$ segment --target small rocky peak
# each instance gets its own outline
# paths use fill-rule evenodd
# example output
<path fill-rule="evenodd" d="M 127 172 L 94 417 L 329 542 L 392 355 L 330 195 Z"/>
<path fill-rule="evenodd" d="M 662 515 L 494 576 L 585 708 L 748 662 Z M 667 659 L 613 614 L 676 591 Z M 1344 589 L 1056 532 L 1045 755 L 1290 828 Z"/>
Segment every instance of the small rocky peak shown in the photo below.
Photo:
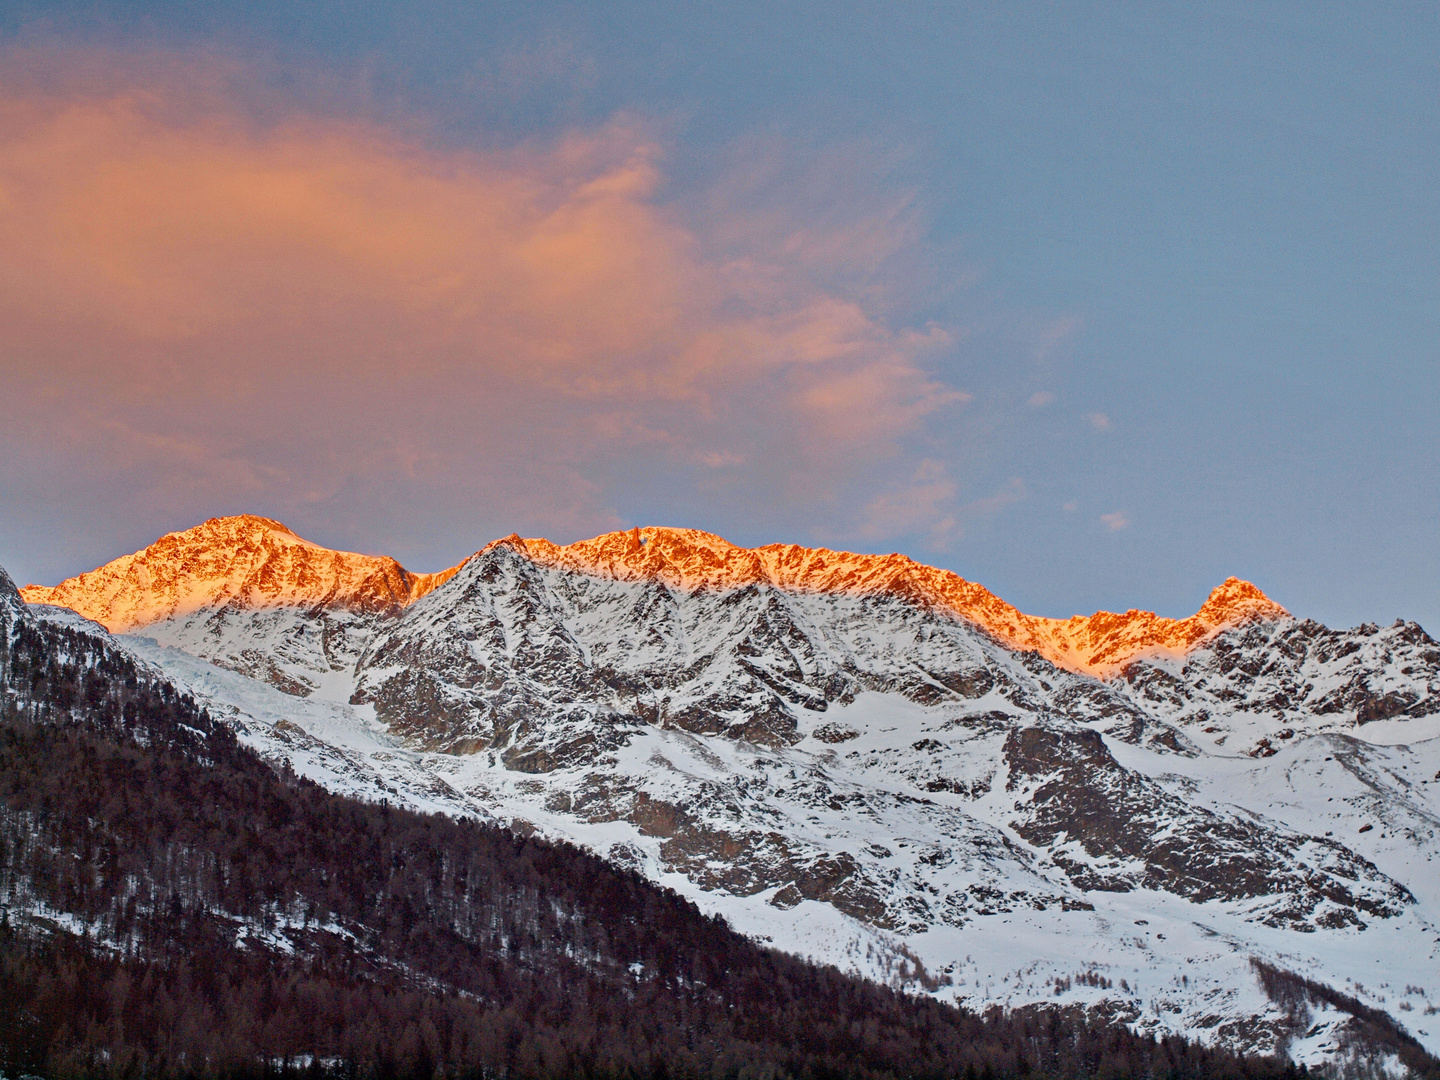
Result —
<path fill-rule="evenodd" d="M 527 540 L 513 532 L 505 537 L 492 541 L 481 549 L 481 554 L 497 548 L 506 548 L 524 554 L 528 554 L 530 545 Z"/>
<path fill-rule="evenodd" d="M 731 554 L 743 550 L 720 536 L 699 530 L 667 527 L 648 527 L 633 530 L 634 535 L 647 554 L 661 557 L 668 562 L 677 563 L 697 561 L 719 563 Z"/>
<path fill-rule="evenodd" d="M 1267 596 L 1254 584 L 1232 576 L 1212 591 L 1206 602 L 1197 614 L 1197 619 L 1213 627 L 1236 625 L 1253 621 L 1272 621 L 1288 617 L 1290 613 Z"/>
<path fill-rule="evenodd" d="M 212 518 L 190 529 L 162 536 L 151 548 L 184 546 L 193 549 L 226 551 L 251 550 L 275 544 L 297 544 L 313 546 L 302 540 L 280 521 L 255 515 L 236 515 Z"/>
<path fill-rule="evenodd" d="M 289 528 L 279 521 L 257 515 L 243 514 L 208 519 L 201 525 L 187 531 L 192 534 L 212 533 L 218 535 L 233 535 L 259 532 L 278 532 L 291 536 L 295 535 Z"/>

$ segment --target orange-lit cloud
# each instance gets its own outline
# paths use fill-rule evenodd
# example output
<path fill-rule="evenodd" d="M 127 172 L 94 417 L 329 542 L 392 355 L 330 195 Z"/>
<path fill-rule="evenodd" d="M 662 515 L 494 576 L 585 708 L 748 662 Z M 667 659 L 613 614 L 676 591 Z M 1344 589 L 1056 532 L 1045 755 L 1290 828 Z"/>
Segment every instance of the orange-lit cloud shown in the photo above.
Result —
<path fill-rule="evenodd" d="M 734 194 L 682 209 L 663 200 L 665 150 L 646 123 L 624 119 L 540 144 L 484 153 L 445 146 L 377 122 L 250 102 L 226 72 L 203 60 L 159 57 L 145 64 L 95 54 L 11 54 L 9 69 L 52 74 L 0 86 L 0 371 L 10 391 L 3 408 L 13 468 L 85 466 L 153 500 L 192 501 L 213 492 L 267 494 L 266 506 L 333 500 L 427 484 L 500 509 L 519 527 L 582 531 L 616 525 L 612 484 L 638 470 L 689 469 L 755 490 L 833 499 L 857 465 L 901 455 L 901 443 L 968 396 L 933 373 L 932 359 L 954 346 L 956 331 L 932 325 L 892 326 L 868 290 L 838 288 L 847 258 L 876 263 L 910 241 L 915 225 L 903 202 L 869 218 L 791 229 L 776 241 L 745 246 L 758 223 L 732 211 Z M 950 529 L 948 481 L 918 478 L 898 508 L 909 529 Z"/>

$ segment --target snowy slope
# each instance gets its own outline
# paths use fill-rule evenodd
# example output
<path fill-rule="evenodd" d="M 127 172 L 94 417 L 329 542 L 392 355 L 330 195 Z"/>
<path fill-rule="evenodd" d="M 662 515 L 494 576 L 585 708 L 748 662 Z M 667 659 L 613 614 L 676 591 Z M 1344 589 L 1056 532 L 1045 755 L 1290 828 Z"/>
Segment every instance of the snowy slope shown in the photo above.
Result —
<path fill-rule="evenodd" d="M 681 890 L 743 930 L 784 947 L 971 1004 L 1086 1004 L 1145 1027 L 1266 1049 L 1288 1039 L 1295 1055 L 1317 1062 L 1337 1053 L 1345 1017 L 1321 1008 L 1302 1029 L 1260 990 L 1252 957 L 1332 986 L 1394 1016 L 1433 1051 L 1440 1050 L 1433 1000 L 1440 997 L 1440 703 L 1440 647 L 1412 624 L 1338 632 L 1293 618 L 1247 583 L 1228 581 L 1192 620 L 1161 620 L 1147 613 L 1036 621 L 962 579 L 903 560 L 774 546 L 747 552 L 708 535 L 669 529 L 613 534 L 567 548 L 510 538 L 378 605 L 365 588 L 314 590 L 256 565 L 295 557 L 288 541 L 248 541 L 231 557 L 227 529 L 216 529 L 206 579 L 216 604 L 185 602 L 116 639 L 229 716 L 259 748 L 340 791 L 495 819 L 577 841 Z M 123 612 L 165 611 L 136 581 L 102 571 L 98 581 L 25 596 Z M 166 583 L 164 552 L 130 557 Z M 57 608 L 34 607 L 48 618 L 77 618 Z"/>

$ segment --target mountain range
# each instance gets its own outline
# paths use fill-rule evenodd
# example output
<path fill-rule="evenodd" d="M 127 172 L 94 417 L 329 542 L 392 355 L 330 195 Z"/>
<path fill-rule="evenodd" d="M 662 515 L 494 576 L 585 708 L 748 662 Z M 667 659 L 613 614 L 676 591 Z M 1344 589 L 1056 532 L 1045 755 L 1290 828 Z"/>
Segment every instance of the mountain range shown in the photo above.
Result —
<path fill-rule="evenodd" d="M 972 1012 L 804 961 L 749 940 L 671 891 L 570 845 L 518 835 L 513 829 L 334 794 L 240 744 L 233 730 L 155 669 L 136 662 L 102 634 L 33 616 L 0 570 L 0 1074 L 38 1080 L 202 1077 L 373 1080 L 509 1077 L 518 1080 L 625 1080 L 849 1077 L 855 1080 L 1007 1080 L 1159 1075 L 1175 1080 L 1304 1080 L 1305 1070 L 1274 1056 L 1242 1055 L 1175 1036 L 1151 1040 L 1079 1009 Z M 1344 1002 L 1362 1025 L 1428 1080 L 1436 1063 L 1382 1017 Z M 1268 969 L 1263 976 L 1306 998 L 1314 989 Z"/>
<path fill-rule="evenodd" d="M 514 833 L 571 842 L 681 894 L 753 939 L 908 990 L 975 1008 L 1072 1007 L 1154 1032 L 1321 1065 L 1361 1053 L 1357 1009 L 1386 1015 L 1434 1054 L 1440 1047 L 1440 646 L 1413 622 L 1335 630 L 1292 615 L 1253 585 L 1231 578 L 1186 620 L 1137 611 L 1048 619 L 1023 614 L 981 586 L 899 555 L 860 555 L 779 544 L 748 550 L 694 529 L 638 528 L 564 546 L 507 536 L 440 574 L 412 574 L 392 559 L 324 550 L 264 517 L 217 518 L 53 587 L 25 586 L 27 612 L 49 625 L 95 633 L 190 695 L 262 757 L 337 793 L 504 826 Z"/>

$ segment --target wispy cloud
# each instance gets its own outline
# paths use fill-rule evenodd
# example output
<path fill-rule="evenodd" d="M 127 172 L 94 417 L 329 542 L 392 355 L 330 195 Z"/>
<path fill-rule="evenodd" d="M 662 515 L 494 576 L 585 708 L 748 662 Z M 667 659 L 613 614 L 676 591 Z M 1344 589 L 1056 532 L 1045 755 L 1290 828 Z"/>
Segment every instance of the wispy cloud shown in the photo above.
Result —
<path fill-rule="evenodd" d="M 962 534 L 956 501 L 960 486 L 949 476 L 945 464 L 934 460 L 923 460 L 907 482 L 875 497 L 866 508 L 860 534 L 867 539 L 878 540 L 920 532 L 926 533 L 932 547 L 943 549 Z"/>
<path fill-rule="evenodd" d="M 1055 320 L 1041 332 L 1035 345 L 1035 359 L 1043 361 L 1059 347 L 1073 338 L 1081 327 L 1082 321 L 1076 316 L 1066 316 Z"/>
<path fill-rule="evenodd" d="M 1131 523 L 1127 515 L 1124 511 L 1116 511 L 1099 516 L 1101 521 L 1111 531 L 1119 531 L 1128 527 Z"/>
<path fill-rule="evenodd" d="M 252 102 L 204 58 L 159 58 L 144 66 L 105 54 L 9 54 L 8 70 L 49 73 L 0 86 L 0 373 L 8 387 L 1 450 L 83 460 L 105 472 L 100 433 L 125 431 L 128 451 L 169 472 L 176 505 L 215 505 L 216 490 L 262 492 L 270 506 L 324 498 L 382 501 L 404 487 L 446 490 L 457 501 L 504 508 L 520 528 L 585 530 L 613 525 L 616 484 L 648 470 L 681 485 L 690 469 L 821 503 L 855 484 L 855 462 L 905 461 L 905 443 L 969 396 L 937 375 L 933 359 L 954 348 L 958 331 L 935 324 L 892 324 L 873 289 L 844 268 L 857 257 L 878 267 L 915 238 L 909 195 L 857 219 L 822 221 L 797 216 L 778 244 L 759 244 L 756 218 L 733 211 L 735 193 L 681 208 L 664 202 L 665 146 L 651 125 L 626 117 L 544 143 L 485 153 L 449 148 L 377 122 Z M 953 533 L 953 481 L 928 476 L 923 462 L 892 515 L 931 535 Z M 566 46 L 514 59 L 515 70 L 560 71 L 572 62 Z M 90 426 L 56 424 L 78 414 L 97 418 Z M 783 199 L 766 212 L 781 222 Z"/>
<path fill-rule="evenodd" d="M 867 505 L 861 520 L 860 537 L 871 540 L 884 540 L 907 535 L 919 535 L 932 551 L 945 551 L 964 536 L 966 525 L 992 516 L 1027 497 L 1027 490 L 1022 478 L 1012 478 L 1001 488 L 989 494 L 965 501 L 960 499 L 961 487 L 942 461 L 923 459 L 907 482 L 896 485 L 877 496 Z"/>
<path fill-rule="evenodd" d="M 1090 425 L 1097 431 L 1107 431 L 1111 429 L 1112 425 L 1112 421 L 1106 414 L 1099 412 L 1091 412 L 1085 414 L 1085 418 Z"/>
<path fill-rule="evenodd" d="M 700 460 L 709 468 L 718 469 L 742 465 L 746 460 L 744 455 L 730 451 L 713 451 L 700 454 Z"/>

